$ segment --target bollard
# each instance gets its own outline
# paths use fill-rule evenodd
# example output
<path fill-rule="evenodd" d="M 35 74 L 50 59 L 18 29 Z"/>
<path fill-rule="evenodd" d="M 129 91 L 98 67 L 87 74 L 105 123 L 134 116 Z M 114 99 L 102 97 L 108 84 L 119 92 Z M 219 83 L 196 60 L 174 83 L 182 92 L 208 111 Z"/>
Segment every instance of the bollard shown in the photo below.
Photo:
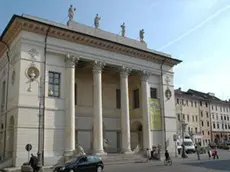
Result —
<path fill-rule="evenodd" d="M 21 172 L 33 172 L 33 170 L 31 166 L 30 167 L 29 163 L 24 163 L 21 167 Z"/>

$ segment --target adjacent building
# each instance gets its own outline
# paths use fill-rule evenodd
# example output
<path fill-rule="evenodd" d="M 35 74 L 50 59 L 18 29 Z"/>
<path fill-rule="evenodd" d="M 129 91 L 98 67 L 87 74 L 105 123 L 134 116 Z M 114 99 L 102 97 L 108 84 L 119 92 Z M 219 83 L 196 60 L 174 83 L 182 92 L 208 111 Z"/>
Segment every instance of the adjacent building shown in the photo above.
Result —
<path fill-rule="evenodd" d="M 216 97 L 214 93 L 205 93 L 191 89 L 187 91 L 182 91 L 180 88 L 175 90 L 175 98 L 177 118 L 177 130 L 179 134 L 181 131 L 181 122 L 187 122 L 187 131 L 190 136 L 194 136 L 199 138 L 198 141 L 201 141 L 202 146 L 207 146 L 210 141 L 220 142 L 224 140 L 230 140 L 230 101 L 224 101 Z M 196 142 L 198 140 L 193 140 Z"/>
<path fill-rule="evenodd" d="M 173 66 L 179 64 L 180 60 L 174 59 L 169 55 L 148 49 L 142 35 L 140 41 L 107 32 L 101 29 L 85 26 L 70 20 L 67 25 L 60 24 L 35 17 L 25 15 L 21 16 L 14 15 L 0 37 L 0 75 L 1 89 L 0 142 L 0 155 L 3 160 L 10 160 L 12 166 L 20 166 L 28 160 L 28 154 L 25 149 L 26 144 L 31 144 L 33 148 L 31 152 L 35 154 L 39 151 L 45 165 L 53 165 L 64 157 L 70 156 L 78 144 L 87 152 L 102 155 L 106 153 L 114 153 L 118 152 L 129 153 L 138 146 L 143 149 L 150 148 L 154 145 L 166 146 L 170 153 L 174 153 L 175 149 L 172 136 L 176 133 L 176 120 L 173 78 Z M 104 147 L 104 140 L 108 143 L 108 147 Z M 193 131 L 199 131 L 195 125 Z M 194 114 L 195 121 L 198 114 Z"/>
<path fill-rule="evenodd" d="M 194 142 L 197 143 L 202 142 L 203 136 L 201 136 L 200 116 L 199 113 L 199 105 L 200 97 L 196 96 L 193 95 L 187 92 L 181 90 L 181 88 L 175 90 L 175 101 L 176 105 L 177 123 L 177 132 L 180 136 L 182 135 L 181 131 L 182 127 L 182 123 L 185 122 L 187 124 L 186 131 L 187 129 L 186 133 L 190 135 Z"/>

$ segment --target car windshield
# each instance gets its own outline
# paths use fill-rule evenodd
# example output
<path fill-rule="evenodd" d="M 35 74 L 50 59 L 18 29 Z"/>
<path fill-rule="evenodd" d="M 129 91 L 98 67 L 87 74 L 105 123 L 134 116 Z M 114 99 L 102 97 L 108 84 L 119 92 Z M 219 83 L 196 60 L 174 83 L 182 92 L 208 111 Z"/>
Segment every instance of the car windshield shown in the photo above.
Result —
<path fill-rule="evenodd" d="M 67 164 L 68 164 L 76 162 L 79 158 L 80 157 L 74 157 L 72 158 L 66 162 L 64 163 Z"/>
<path fill-rule="evenodd" d="M 192 146 L 194 144 L 191 142 L 184 142 L 183 144 L 186 146 Z"/>

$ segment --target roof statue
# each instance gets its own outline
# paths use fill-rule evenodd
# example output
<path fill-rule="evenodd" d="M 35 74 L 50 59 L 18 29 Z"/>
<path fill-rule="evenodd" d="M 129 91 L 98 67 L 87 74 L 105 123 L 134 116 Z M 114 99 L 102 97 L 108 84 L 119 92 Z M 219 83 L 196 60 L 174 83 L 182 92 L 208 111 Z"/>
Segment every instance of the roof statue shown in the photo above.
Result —
<path fill-rule="evenodd" d="M 99 15 L 97 13 L 96 16 L 94 19 L 94 24 L 95 28 L 98 28 L 99 26 L 99 22 L 101 18 L 102 17 L 97 16 Z"/>
<path fill-rule="evenodd" d="M 143 42 L 144 42 L 144 32 L 145 34 L 144 29 L 141 29 L 139 32 L 140 41 Z"/>
<path fill-rule="evenodd" d="M 76 10 L 76 8 L 73 8 L 73 5 L 70 5 L 68 12 L 69 21 L 72 21 Z"/>
<path fill-rule="evenodd" d="M 124 38 L 125 34 L 125 27 L 126 27 L 124 22 L 121 26 L 121 36 L 123 36 Z"/>

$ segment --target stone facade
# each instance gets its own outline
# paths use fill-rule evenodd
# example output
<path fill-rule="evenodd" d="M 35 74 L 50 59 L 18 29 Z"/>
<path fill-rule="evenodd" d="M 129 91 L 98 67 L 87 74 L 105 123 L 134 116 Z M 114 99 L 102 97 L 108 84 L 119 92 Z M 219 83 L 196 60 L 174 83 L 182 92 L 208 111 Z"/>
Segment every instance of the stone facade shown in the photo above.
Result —
<path fill-rule="evenodd" d="M 70 21 L 68 26 L 29 16 L 14 16 L 2 36 L 2 41 L 6 42 L 10 48 L 9 54 L 10 62 L 9 75 L 7 75 L 7 48 L 0 42 L 1 86 L 1 110 L 0 123 L 4 125 L 0 130 L 0 141 L 6 146 L 1 146 L 0 153 L 3 158 L 13 158 L 12 166 L 18 166 L 27 161 L 28 156 L 24 146 L 29 143 L 33 146 L 31 153 L 35 154 L 40 148 L 44 158 L 44 165 L 53 165 L 66 156 L 70 155 L 77 145 L 81 145 L 87 153 L 101 154 L 118 152 L 129 153 L 138 145 L 144 148 L 149 148 L 153 145 L 163 145 L 167 142 L 169 152 L 173 153 L 175 149 L 172 135 L 176 133 L 176 123 L 174 93 L 169 99 L 165 97 L 165 91 L 169 88 L 173 93 L 173 66 L 181 62 L 165 54 L 149 50 L 145 43 L 130 39 L 82 25 Z M 160 100 L 162 109 L 161 113 L 163 130 L 150 130 L 149 104 L 148 100 L 151 96 L 150 91 L 154 87 L 156 91 L 156 99 Z M 8 89 L 8 95 L 3 95 L 4 89 Z M 103 143 L 108 140 L 108 147 Z M 168 82 L 164 81 L 167 76 Z"/>

